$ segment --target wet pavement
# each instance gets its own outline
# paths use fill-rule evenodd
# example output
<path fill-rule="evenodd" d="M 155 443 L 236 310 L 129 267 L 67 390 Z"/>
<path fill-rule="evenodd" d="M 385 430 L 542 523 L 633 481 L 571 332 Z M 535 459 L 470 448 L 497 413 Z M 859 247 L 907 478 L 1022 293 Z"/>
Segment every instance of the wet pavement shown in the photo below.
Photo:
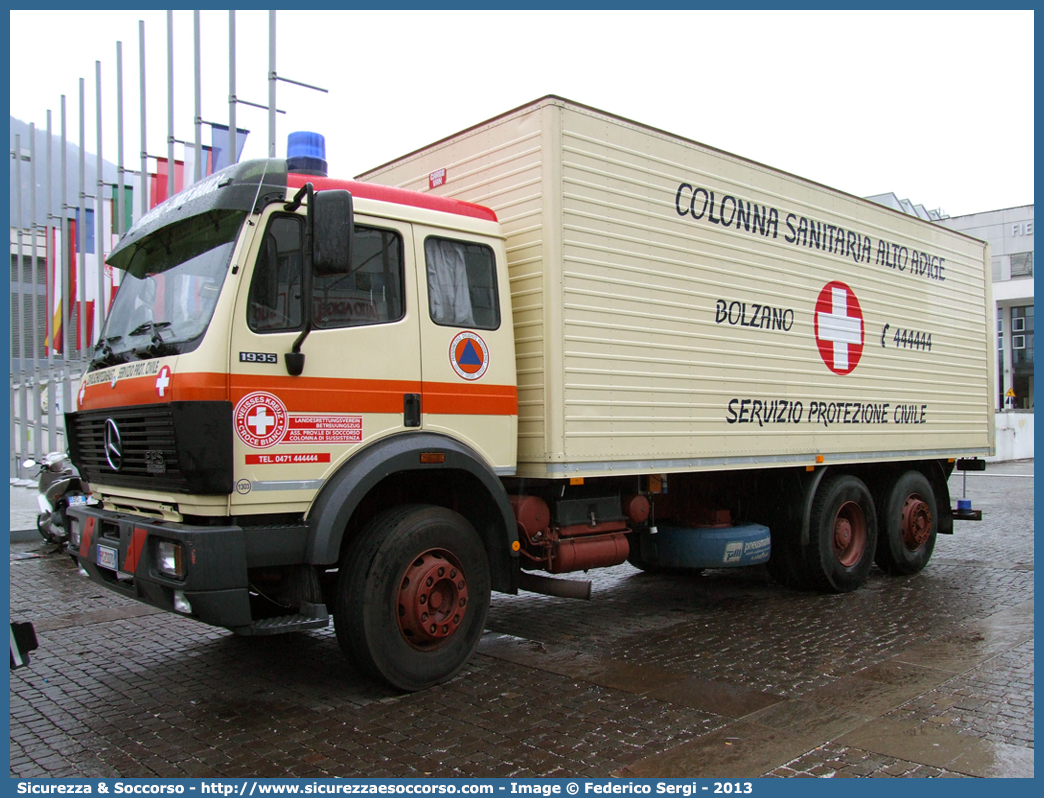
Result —
<path fill-rule="evenodd" d="M 495 595 L 479 653 L 454 681 L 419 694 L 401 695 L 350 670 L 339 650 L 332 629 L 268 638 L 242 638 L 111 595 L 79 576 L 70 558 L 32 540 L 11 545 L 11 616 L 35 623 L 40 643 L 30 666 L 10 676 L 11 776 L 162 777 L 192 776 L 552 777 L 922 777 L 1033 776 L 1033 463 L 1001 464 L 967 478 L 968 494 L 985 513 L 982 523 L 958 522 L 954 536 L 940 536 L 931 564 L 916 577 L 890 578 L 875 567 L 863 589 L 840 597 L 797 592 L 772 584 L 763 568 L 710 571 L 698 577 L 649 576 L 626 565 L 590 573 L 594 588 L 589 602 L 524 594 L 514 597 Z M 962 494 L 959 474 L 950 481 L 954 500 Z"/>

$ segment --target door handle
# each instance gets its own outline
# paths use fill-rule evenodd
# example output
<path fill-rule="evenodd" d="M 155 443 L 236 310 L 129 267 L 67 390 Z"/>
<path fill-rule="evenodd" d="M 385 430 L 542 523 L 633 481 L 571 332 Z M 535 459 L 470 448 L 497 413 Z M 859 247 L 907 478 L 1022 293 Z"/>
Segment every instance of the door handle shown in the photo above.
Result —
<path fill-rule="evenodd" d="M 421 394 L 404 394 L 404 427 L 420 427 L 421 417 Z"/>

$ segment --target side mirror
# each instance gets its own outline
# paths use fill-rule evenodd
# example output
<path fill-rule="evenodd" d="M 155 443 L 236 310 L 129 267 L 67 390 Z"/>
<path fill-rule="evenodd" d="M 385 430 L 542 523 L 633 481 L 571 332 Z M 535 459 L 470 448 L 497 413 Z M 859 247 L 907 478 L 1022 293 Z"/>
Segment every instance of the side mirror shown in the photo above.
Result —
<path fill-rule="evenodd" d="M 312 244 L 313 250 L 312 266 L 315 274 L 322 276 L 349 273 L 352 267 L 351 250 L 353 226 L 353 204 L 352 195 L 347 190 L 326 190 L 315 192 L 312 198 L 313 232 Z"/>
<path fill-rule="evenodd" d="M 304 322 L 302 331 L 293 343 L 291 352 L 284 354 L 287 372 L 291 376 L 300 376 L 303 372 L 306 356 L 300 350 L 312 327 L 311 302 L 313 276 L 348 275 L 352 264 L 353 204 L 352 195 L 346 190 L 314 191 L 312 183 L 307 183 L 296 195 L 286 210 L 293 210 L 299 207 L 302 196 L 308 194 L 308 214 L 309 222 L 305 250 L 305 265 L 302 277 Z"/>

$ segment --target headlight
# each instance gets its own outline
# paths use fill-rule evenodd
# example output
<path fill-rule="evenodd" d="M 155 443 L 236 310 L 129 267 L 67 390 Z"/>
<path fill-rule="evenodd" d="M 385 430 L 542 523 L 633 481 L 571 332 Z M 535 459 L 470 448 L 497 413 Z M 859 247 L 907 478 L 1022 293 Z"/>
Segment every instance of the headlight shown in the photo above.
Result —
<path fill-rule="evenodd" d="M 181 579 L 185 576 L 181 543 L 160 540 L 157 544 L 157 567 L 160 572 L 166 575 Z"/>

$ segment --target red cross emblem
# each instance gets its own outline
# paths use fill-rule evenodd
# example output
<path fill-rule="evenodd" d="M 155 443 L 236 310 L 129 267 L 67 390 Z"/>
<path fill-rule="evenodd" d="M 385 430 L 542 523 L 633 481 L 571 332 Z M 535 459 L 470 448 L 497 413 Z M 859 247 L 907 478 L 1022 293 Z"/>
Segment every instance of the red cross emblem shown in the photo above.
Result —
<path fill-rule="evenodd" d="M 288 420 L 286 408 L 276 396 L 261 391 L 245 395 L 237 404 L 234 411 L 234 422 L 237 435 L 244 443 L 253 448 L 268 448 L 277 444 L 281 441 L 287 430 Z"/>
<path fill-rule="evenodd" d="M 862 313 L 858 300 L 850 287 L 840 281 L 831 281 L 824 286 L 819 295 L 815 308 L 815 336 L 820 355 L 828 368 L 836 374 L 843 375 L 851 373 L 857 366 L 863 350 L 864 340 L 864 326 Z"/>
<path fill-rule="evenodd" d="M 171 380 L 171 372 L 169 367 L 165 365 L 159 370 L 155 385 L 158 394 L 160 398 L 165 397 L 168 386 L 169 387 Z"/>

